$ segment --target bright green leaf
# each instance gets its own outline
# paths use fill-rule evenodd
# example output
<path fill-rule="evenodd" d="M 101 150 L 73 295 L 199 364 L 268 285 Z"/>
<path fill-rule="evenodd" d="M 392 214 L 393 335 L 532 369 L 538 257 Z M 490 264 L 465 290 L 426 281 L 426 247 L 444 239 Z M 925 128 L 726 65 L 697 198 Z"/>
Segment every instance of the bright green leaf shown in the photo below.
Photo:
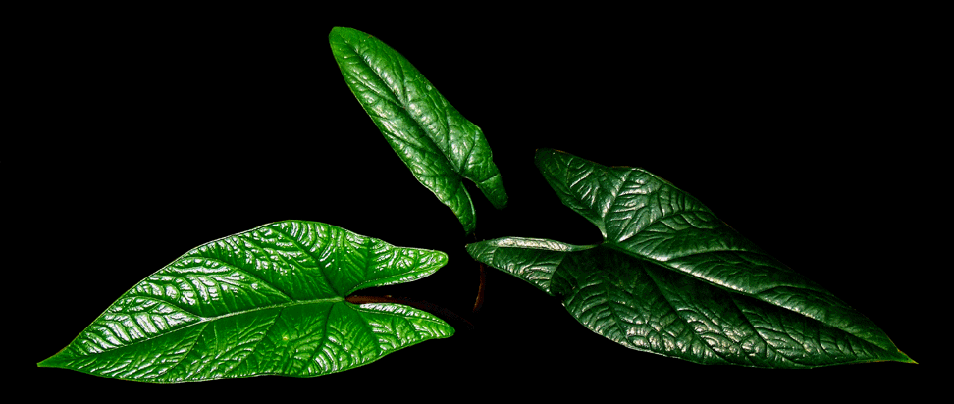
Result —
<path fill-rule="evenodd" d="M 127 291 L 62 351 L 38 364 L 42 367 L 66 368 L 100 376 L 159 383 L 169 383 L 267 375 L 309 377 L 338 372 L 370 363 L 391 352 L 430 339 L 452 336 L 454 329 L 432 314 L 401 305 L 386 303 L 354 305 L 343 299 L 354 291 L 368 287 L 412 281 L 430 275 L 447 263 L 447 256 L 439 251 L 396 247 L 377 239 L 362 236 L 338 227 L 313 222 L 287 221 L 256 228 L 198 246 Z"/>
<path fill-rule="evenodd" d="M 550 240 L 518 238 L 503 238 L 468 245 L 467 250 L 474 258 L 527 281 L 546 292 L 561 299 L 567 310 L 584 326 L 626 347 L 705 364 L 729 364 L 758 367 L 801 368 L 860 362 L 887 361 L 911 362 L 875 324 L 814 282 L 792 271 L 721 221 L 698 200 L 669 183 L 643 170 L 625 167 L 606 167 L 559 151 L 544 149 L 537 151 L 536 164 L 563 203 L 600 228 L 605 242 L 597 246 L 574 246 Z"/>
<path fill-rule="evenodd" d="M 335 27 L 329 36 L 332 51 L 347 84 L 359 102 L 384 135 L 388 142 L 417 179 L 453 211 L 468 234 L 475 229 L 475 214 L 470 197 L 462 182 L 463 177 L 472 180 L 497 209 L 502 209 L 507 204 L 507 198 L 498 169 L 492 160 L 492 152 L 480 128 L 463 118 L 422 74 L 397 52 L 373 36 L 351 28 Z"/>

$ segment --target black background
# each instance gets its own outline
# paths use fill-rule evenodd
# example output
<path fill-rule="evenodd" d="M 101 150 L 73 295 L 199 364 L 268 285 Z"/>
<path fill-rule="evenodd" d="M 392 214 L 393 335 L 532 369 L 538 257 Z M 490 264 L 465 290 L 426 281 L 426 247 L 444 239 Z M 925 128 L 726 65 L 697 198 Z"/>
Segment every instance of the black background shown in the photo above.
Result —
<path fill-rule="evenodd" d="M 348 90 L 326 42 L 332 25 L 347 25 L 378 37 L 409 59 L 465 117 L 485 130 L 511 202 L 499 212 L 468 182 L 477 217 L 476 240 L 513 236 L 549 238 L 575 244 L 600 243 L 599 230 L 561 204 L 532 163 L 535 148 L 556 148 L 602 164 L 642 167 L 697 197 L 726 222 L 786 264 L 827 288 L 878 324 L 904 352 L 922 363 L 932 361 L 925 342 L 931 335 L 916 316 L 927 316 L 917 291 L 938 268 L 912 263 L 932 253 L 910 221 L 929 220 L 934 208 L 913 201 L 931 191 L 914 182 L 922 174 L 906 165 L 921 115 L 932 113 L 911 106 L 917 84 L 913 55 L 890 22 L 873 24 L 852 16 L 723 20 L 648 15 L 622 23 L 487 21 L 477 24 L 447 19 L 437 26 L 410 19 L 381 24 L 358 20 L 311 20 L 296 14 L 218 11 L 209 13 L 129 12 L 122 17 L 85 20 L 56 39 L 34 66 L 41 77 L 28 103 L 45 112 L 24 137 L 33 137 L 37 159 L 14 169 L 22 247 L 35 257 L 24 269 L 50 306 L 31 319 L 31 361 L 35 363 L 57 352 L 129 287 L 199 244 L 265 224 L 290 219 L 324 222 L 397 245 L 446 251 L 451 262 L 436 274 L 416 282 L 360 292 L 404 296 L 440 305 L 471 321 L 473 330 L 457 322 L 453 338 L 426 342 L 392 354 L 371 365 L 314 379 L 270 377 L 164 386 L 110 380 L 59 369 L 34 369 L 35 377 L 58 386 L 45 394 L 69 396 L 80 389 L 122 390 L 153 399 L 169 394 L 252 395 L 291 391 L 309 395 L 413 397 L 427 391 L 493 399 L 502 391 L 549 396 L 603 391 L 639 395 L 641 391 L 703 397 L 708 393 L 792 395 L 826 386 L 830 395 L 899 388 L 920 378 L 925 365 L 878 363 L 795 371 L 703 366 L 623 348 L 578 325 L 559 303 L 523 281 L 488 268 L 485 303 L 477 314 L 471 312 L 478 285 L 478 265 L 463 250 L 469 241 L 453 214 L 411 176 Z"/>

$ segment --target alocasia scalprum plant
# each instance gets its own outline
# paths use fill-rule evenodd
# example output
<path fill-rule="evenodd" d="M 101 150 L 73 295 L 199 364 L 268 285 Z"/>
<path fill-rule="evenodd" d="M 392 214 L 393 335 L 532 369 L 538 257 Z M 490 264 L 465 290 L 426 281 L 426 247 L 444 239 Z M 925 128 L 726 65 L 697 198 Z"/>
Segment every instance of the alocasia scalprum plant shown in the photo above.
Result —
<path fill-rule="evenodd" d="M 606 186 L 616 183 L 632 185 L 637 176 L 620 179 L 597 175 L 600 165 L 547 149 L 537 163 L 562 200 L 601 230 L 605 238 L 601 245 L 576 246 L 557 241 L 511 237 L 471 244 L 468 248 L 477 258 L 519 276 L 561 299 L 578 322 L 624 346 L 703 363 L 725 363 L 762 367 L 809 367 L 882 360 L 910 362 L 872 323 L 814 283 L 798 276 L 722 224 L 700 202 L 644 171 L 646 186 L 657 186 L 648 196 L 671 196 L 641 205 L 638 194 Z M 444 323 L 423 311 L 388 304 L 352 305 L 343 298 L 355 288 L 322 276 L 307 285 L 335 285 L 334 293 L 298 297 L 281 286 L 250 281 L 248 277 L 267 268 L 291 275 L 331 262 L 292 241 L 298 233 L 274 236 L 281 228 L 328 228 L 359 245 L 387 245 L 337 228 L 308 222 L 282 222 L 244 232 L 198 247 L 127 292 L 63 351 L 40 363 L 44 366 L 62 366 L 100 375 L 159 383 L 264 374 L 317 375 L 361 365 L 403 346 L 453 333 Z M 473 206 L 460 178 L 472 178 L 495 206 L 501 207 L 507 200 L 481 130 L 467 121 L 403 58 L 371 35 L 338 27 L 330 35 L 333 54 L 350 90 L 416 178 L 451 208 L 467 232 L 474 230 Z M 348 170 L 334 170 L 344 164 L 325 155 L 314 160 L 322 164 L 310 186 L 317 194 L 281 188 L 281 198 L 312 201 L 318 199 L 333 209 L 309 212 L 316 219 L 339 213 L 333 208 L 355 202 L 351 194 L 322 185 L 323 176 L 348 177 Z M 517 324 L 506 329 L 507 338 L 483 345 L 485 362 L 496 363 L 495 350 L 505 345 L 518 351 L 509 351 L 507 370 L 533 369 L 535 363 L 527 359 L 538 342 L 555 337 Z M 614 345 L 620 352 L 586 359 L 587 367 L 608 368 L 623 361 L 638 373 L 640 360 L 649 356 Z M 365 216 L 400 218 L 399 195 L 374 195 L 377 202 Z M 753 274 L 752 263 L 765 277 L 787 284 L 773 289 L 807 301 L 803 306 L 759 288 L 745 273 Z M 188 301 L 176 285 L 192 288 L 196 312 L 182 311 L 146 298 L 171 296 Z M 339 261 L 391 263 L 383 246 L 377 256 L 357 247 Z M 517 228 L 535 212 L 546 211 L 556 200 L 537 192 L 531 207 L 511 223 Z M 494 127 L 493 133 L 540 139 L 523 153 L 528 159 L 534 147 L 545 147 L 550 135 L 515 134 L 503 127 Z M 572 358 L 581 347 L 567 343 L 545 351 L 544 358 Z M 442 266 L 447 257 L 433 251 L 431 267 L 414 270 L 393 261 L 413 278 Z M 353 132 L 327 134 L 380 140 L 380 135 L 365 132 L 357 121 L 347 123 Z M 418 215 L 401 222 L 402 230 L 421 228 L 439 219 Z M 373 165 L 349 149 L 333 151 L 343 159 Z M 354 177 L 356 189 L 376 186 L 370 176 Z M 580 377 L 582 366 L 558 369 L 567 378 Z M 632 150 L 625 142 L 603 144 L 606 151 Z M 661 212 L 698 203 L 696 208 L 668 217 Z M 529 312 L 511 308 L 525 319 L 549 315 L 547 311 Z M 234 253 L 246 257 L 226 265 L 214 261 Z M 349 341 L 319 328 L 323 324 L 355 338 Z M 246 341 L 219 351 L 211 341 Z M 685 157 L 673 152 L 671 164 L 685 165 Z M 593 139 L 584 132 L 574 137 L 582 145 Z M 245 295 L 225 305 L 226 292 Z M 578 182 L 570 176 L 571 161 L 581 175 Z M 291 290 L 308 286 L 290 277 Z M 106 277 L 114 267 L 111 263 L 97 272 Z M 659 151 L 632 148 L 634 156 Z M 264 158 L 269 165 L 283 161 L 270 155 Z M 729 252 L 702 248 L 743 247 Z M 185 345 L 196 347 L 191 351 L 168 349 Z M 348 227 L 347 214 L 334 222 Z M 565 128 L 539 125 L 552 133 Z M 612 207 L 618 216 L 600 216 Z M 239 201 L 255 200 L 239 192 Z M 607 192 L 621 205 L 609 203 Z M 709 277 L 695 275 L 710 268 Z M 527 113 L 519 119 L 540 119 Z M 243 266 L 251 260 L 264 266 Z"/>

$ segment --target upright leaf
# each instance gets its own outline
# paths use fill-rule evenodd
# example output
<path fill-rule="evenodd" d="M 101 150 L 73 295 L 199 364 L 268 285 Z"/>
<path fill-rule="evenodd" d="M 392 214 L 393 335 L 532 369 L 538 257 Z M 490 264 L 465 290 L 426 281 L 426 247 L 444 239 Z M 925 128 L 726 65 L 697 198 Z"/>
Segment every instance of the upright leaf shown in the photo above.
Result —
<path fill-rule="evenodd" d="M 364 109 L 415 177 L 453 211 L 468 234 L 475 229 L 475 214 L 470 197 L 462 182 L 462 177 L 472 180 L 497 209 L 502 209 L 507 204 L 507 198 L 498 169 L 492 160 L 492 152 L 480 128 L 463 118 L 423 75 L 396 51 L 372 36 L 352 28 L 334 27 L 329 36 L 332 51 L 347 84 Z"/>
<path fill-rule="evenodd" d="M 100 376 L 131 380 L 164 383 L 270 375 L 309 377 L 338 372 L 369 363 L 391 352 L 428 339 L 449 337 L 454 329 L 432 314 L 397 304 L 384 303 L 353 305 L 343 298 L 361 288 L 412 281 L 432 274 L 448 262 L 443 252 L 399 247 L 336 227 L 314 222 L 286 221 L 256 228 L 198 246 L 127 291 L 63 350 L 37 365 L 66 368 Z"/>
<path fill-rule="evenodd" d="M 814 282 L 792 271 L 721 221 L 698 200 L 669 183 L 643 170 L 625 167 L 606 167 L 559 151 L 542 149 L 535 156 L 538 167 L 564 204 L 600 228 L 605 242 L 597 246 L 573 246 L 545 239 L 505 238 L 468 245 L 468 252 L 477 259 L 527 281 L 550 294 L 561 298 L 565 307 L 581 324 L 624 346 L 706 364 L 732 364 L 744 366 L 802 368 L 856 362 L 889 361 L 911 362 L 875 324 Z"/>

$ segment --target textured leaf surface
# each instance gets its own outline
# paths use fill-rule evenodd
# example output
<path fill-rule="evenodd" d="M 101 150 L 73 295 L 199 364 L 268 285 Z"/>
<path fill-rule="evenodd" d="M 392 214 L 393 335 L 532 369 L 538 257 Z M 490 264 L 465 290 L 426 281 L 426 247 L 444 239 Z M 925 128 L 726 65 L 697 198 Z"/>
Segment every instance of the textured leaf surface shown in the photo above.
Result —
<path fill-rule="evenodd" d="M 463 118 L 419 71 L 397 52 L 373 36 L 351 28 L 335 27 L 329 36 L 332 51 L 347 84 L 359 102 L 415 177 L 452 210 L 468 234 L 475 229 L 475 215 L 471 200 L 462 182 L 463 177 L 472 180 L 497 209 L 505 207 L 507 198 L 498 169 L 492 160 L 492 152 L 480 128 Z"/>
<path fill-rule="evenodd" d="M 561 298 L 566 309 L 583 325 L 623 346 L 706 364 L 731 364 L 747 366 L 799 368 L 858 362 L 883 361 L 911 362 L 875 324 L 814 282 L 792 271 L 715 217 L 711 211 L 693 197 L 665 181 L 642 170 L 625 167 L 607 167 L 557 151 L 542 148 L 535 157 L 538 167 L 564 204 L 600 228 L 605 242 L 597 246 L 574 246 L 550 240 L 518 238 L 505 238 L 468 245 L 468 252 L 476 259 L 523 279 L 550 294 Z"/>
<path fill-rule="evenodd" d="M 428 339 L 449 337 L 454 329 L 434 315 L 405 306 L 386 303 L 354 305 L 343 300 L 348 294 L 363 288 L 411 281 L 432 274 L 448 262 L 443 252 L 399 247 L 336 227 L 314 222 L 287 221 L 263 226 L 197 247 L 127 291 L 63 350 L 38 365 L 66 368 L 105 377 L 163 383 L 270 375 L 309 377 L 342 371 L 369 363 L 393 351 Z"/>

